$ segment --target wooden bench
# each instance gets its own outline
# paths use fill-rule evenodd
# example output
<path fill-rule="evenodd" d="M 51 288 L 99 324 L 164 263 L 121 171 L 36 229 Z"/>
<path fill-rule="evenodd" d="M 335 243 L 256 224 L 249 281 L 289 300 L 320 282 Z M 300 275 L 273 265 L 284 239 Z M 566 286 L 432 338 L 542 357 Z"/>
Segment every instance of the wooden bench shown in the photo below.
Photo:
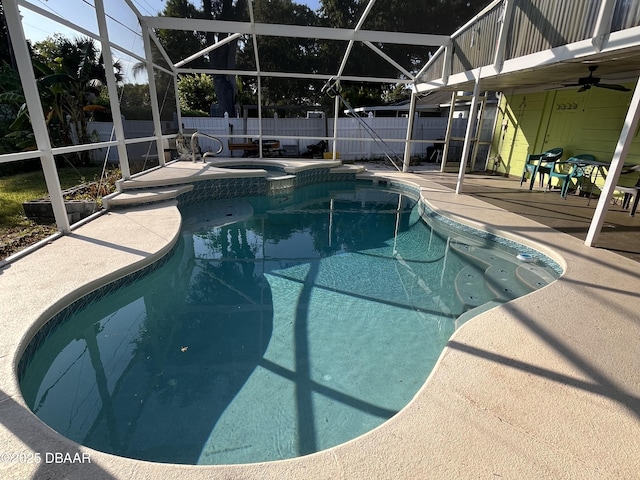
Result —
<path fill-rule="evenodd" d="M 228 149 L 230 150 L 232 157 L 234 151 L 239 150 L 243 151 L 243 156 L 248 156 L 252 154 L 256 154 L 257 156 L 258 150 L 258 144 L 253 142 L 239 143 L 232 143 L 229 139 L 228 144 Z"/>
<path fill-rule="evenodd" d="M 243 156 L 245 157 L 253 155 L 258 155 L 259 151 L 259 147 L 257 142 L 233 143 L 228 139 L 228 147 L 233 157 L 233 152 L 237 150 L 243 150 Z M 263 154 L 266 156 L 270 156 L 281 155 L 280 142 L 276 140 L 263 140 L 262 144 Z"/>

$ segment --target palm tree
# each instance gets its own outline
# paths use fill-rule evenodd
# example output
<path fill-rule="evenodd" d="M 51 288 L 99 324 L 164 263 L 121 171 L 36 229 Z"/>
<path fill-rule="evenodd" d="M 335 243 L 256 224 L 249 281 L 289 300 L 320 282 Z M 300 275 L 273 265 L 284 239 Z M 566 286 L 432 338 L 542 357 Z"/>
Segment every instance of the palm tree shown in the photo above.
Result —
<path fill-rule="evenodd" d="M 78 38 L 71 40 L 58 34 L 41 42 L 35 43 L 33 47 L 33 62 L 50 132 L 55 139 L 62 145 L 90 143 L 93 139 L 87 128 L 86 107 L 94 103 L 106 83 L 106 74 L 103 59 L 94 41 L 88 38 Z M 114 62 L 114 74 L 117 82 L 123 81 L 121 62 Z M 89 163 L 90 157 L 88 152 L 81 152 L 79 156 L 81 166 Z"/>

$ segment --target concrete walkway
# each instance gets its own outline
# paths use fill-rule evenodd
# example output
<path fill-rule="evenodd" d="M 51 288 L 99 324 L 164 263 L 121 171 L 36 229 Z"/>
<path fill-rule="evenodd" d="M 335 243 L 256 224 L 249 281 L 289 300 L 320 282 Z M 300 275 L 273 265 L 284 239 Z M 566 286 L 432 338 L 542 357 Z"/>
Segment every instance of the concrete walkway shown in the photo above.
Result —
<path fill-rule="evenodd" d="M 577 238 L 466 195 L 454 195 L 441 174 L 376 172 L 376 176 L 400 178 L 418 187 L 430 205 L 444 214 L 543 250 L 565 267 L 565 275 L 549 286 L 478 316 L 456 331 L 424 386 L 405 409 L 376 430 L 343 445 L 302 458 L 262 464 L 211 467 L 156 464 L 123 459 L 84 448 L 57 434 L 37 419 L 23 403 L 14 369 L 27 342 L 42 323 L 68 302 L 105 281 L 112 280 L 143 266 L 166 252 L 179 234 L 180 217 L 174 201 L 107 214 L 0 270 L 0 454 L 0 477 L 12 479 L 40 478 L 61 479 L 115 478 L 120 479 L 324 479 L 373 480 L 474 478 L 552 479 L 638 478 L 640 466 L 640 358 L 640 277 L 636 263 L 607 250 L 588 248 Z M 28 463 L 33 453 L 39 453 L 44 461 Z"/>

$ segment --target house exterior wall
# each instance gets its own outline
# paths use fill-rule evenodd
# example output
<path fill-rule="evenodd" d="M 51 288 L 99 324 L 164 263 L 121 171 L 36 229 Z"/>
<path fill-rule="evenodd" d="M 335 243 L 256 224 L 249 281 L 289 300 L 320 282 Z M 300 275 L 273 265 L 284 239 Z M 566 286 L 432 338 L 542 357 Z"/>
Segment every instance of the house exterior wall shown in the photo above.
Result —
<path fill-rule="evenodd" d="M 578 93 L 576 89 L 570 89 L 507 95 L 502 95 L 499 107 L 499 116 L 493 136 L 492 157 L 500 156 L 501 163 L 498 169 L 500 173 L 516 176 L 521 176 L 527 154 L 542 152 L 557 147 L 562 147 L 564 151 L 563 159 L 583 153 L 588 153 L 605 162 L 610 161 L 615 150 L 628 108 L 632 93 L 598 88 L 593 88 L 585 92 Z M 637 131 L 625 163 L 640 164 L 640 140 Z"/>

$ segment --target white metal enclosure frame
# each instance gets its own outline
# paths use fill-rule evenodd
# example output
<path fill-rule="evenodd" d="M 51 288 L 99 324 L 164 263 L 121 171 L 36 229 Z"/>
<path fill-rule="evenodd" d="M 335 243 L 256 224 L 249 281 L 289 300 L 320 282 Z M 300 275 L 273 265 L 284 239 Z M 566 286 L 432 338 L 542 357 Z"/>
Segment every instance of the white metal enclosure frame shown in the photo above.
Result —
<path fill-rule="evenodd" d="M 20 66 L 19 72 L 25 93 L 38 149 L 33 151 L 0 155 L 0 162 L 8 162 L 40 157 L 42 163 L 58 229 L 65 234 L 71 231 L 63 202 L 59 179 L 55 168 L 54 155 L 115 146 L 118 150 L 123 179 L 130 178 L 130 168 L 126 148 L 127 144 L 155 141 L 158 153 L 163 151 L 163 139 L 169 139 L 174 135 L 162 135 L 156 83 L 156 71 L 172 75 L 177 98 L 177 78 L 179 74 L 197 73 L 252 76 L 257 78 L 259 86 L 262 76 L 324 80 L 412 84 L 416 78 L 374 44 L 431 45 L 436 46 L 447 45 L 450 41 L 449 36 L 409 33 L 365 30 L 361 28 L 376 0 L 370 0 L 354 29 L 348 29 L 257 23 L 254 18 L 252 1 L 248 2 L 250 22 L 241 22 L 146 16 L 141 13 L 131 0 L 123 0 L 138 19 L 144 46 L 144 58 L 110 39 L 105 16 L 104 0 L 95 0 L 98 33 L 88 30 L 25 0 L 4 0 L 3 4 L 16 57 Z M 121 118 L 115 76 L 108 74 L 114 69 L 110 55 L 104 55 L 110 104 L 114 122 L 115 140 L 85 145 L 51 148 L 32 65 L 24 60 L 30 58 L 27 42 L 21 20 L 19 7 L 25 8 L 78 32 L 100 43 L 102 51 L 118 50 L 145 64 L 147 70 L 155 133 L 153 137 L 125 139 Z M 257 43 L 258 36 L 270 36 L 347 41 L 348 45 L 338 71 L 328 73 L 267 71 L 261 69 Z M 252 36 L 256 69 L 252 71 L 234 70 L 193 69 L 186 66 L 193 59 L 203 56 L 227 43 L 246 35 Z M 154 33 L 154 29 L 198 31 L 230 34 L 223 39 L 183 59 L 171 59 Z M 399 78 L 345 76 L 343 72 L 349 62 L 352 46 L 359 41 L 399 71 Z M 161 54 L 169 68 L 153 63 L 152 44 Z M 262 100 L 260 88 L 258 88 L 258 114 L 262 118 Z M 164 158 L 159 154 L 159 165 L 164 167 Z M 178 124 L 181 129 L 180 113 L 177 109 Z M 338 133 L 334 132 L 334 143 Z"/>
<path fill-rule="evenodd" d="M 451 36 L 366 30 L 362 28 L 376 0 L 369 0 L 354 29 L 347 29 L 259 23 L 255 21 L 252 1 L 248 2 L 250 22 L 241 22 L 144 16 L 130 0 L 122 0 L 138 19 L 145 55 L 141 56 L 111 41 L 105 21 L 104 0 L 94 0 L 99 32 L 92 32 L 49 12 L 26 0 L 4 0 L 3 5 L 16 58 L 20 59 L 19 70 L 31 117 L 37 150 L 0 155 L 0 163 L 33 158 L 41 159 L 59 231 L 67 234 L 71 229 L 65 211 L 53 155 L 115 146 L 118 150 L 123 177 L 129 179 L 130 171 L 126 148 L 128 144 L 155 141 L 159 153 L 164 141 L 174 135 L 162 135 L 155 80 L 156 73 L 161 72 L 172 76 L 177 98 L 177 75 L 184 73 L 199 73 L 233 75 L 248 75 L 258 78 L 258 116 L 262 119 L 261 79 L 265 77 L 406 84 L 413 87 L 411 112 L 415 107 L 416 95 L 436 90 L 473 91 L 472 105 L 481 102 L 481 92 L 494 91 L 543 90 L 580 76 L 584 69 L 584 63 L 606 62 L 614 73 L 638 80 L 640 69 L 640 26 L 635 12 L 640 8 L 640 0 L 602 0 L 598 4 L 586 2 L 542 2 L 527 0 L 495 0 Z M 114 121 L 115 141 L 52 148 L 38 97 L 38 91 L 33 70 L 25 59 L 30 58 L 18 7 L 26 8 L 100 42 L 103 52 L 114 48 L 146 64 L 149 79 L 155 135 L 147 138 L 124 139 L 114 76 L 107 83 Z M 348 43 L 337 71 L 328 73 L 268 71 L 261 67 L 257 44 L 260 36 L 336 40 Z M 520 32 L 514 31 L 515 15 L 528 8 L 537 8 L 538 3 L 548 9 L 543 26 L 534 25 L 527 34 L 533 39 L 563 28 L 579 29 L 582 35 L 569 38 L 558 46 L 552 45 L 531 52 L 529 37 L 522 42 L 529 50 L 508 57 L 508 48 Z M 253 38 L 256 69 L 250 70 L 191 69 L 186 66 L 189 62 L 247 34 Z M 187 30 L 228 34 L 225 38 L 183 59 L 170 59 L 155 34 L 154 29 Z M 594 246 L 608 206 L 608 194 L 612 193 L 630 141 L 626 128 L 636 124 L 640 115 L 635 95 L 613 158 L 611 171 L 585 244 Z M 363 44 L 396 69 L 400 78 L 362 77 L 343 75 L 355 42 Z M 413 75 L 376 45 L 395 44 L 441 47 L 417 75 Z M 592 8 L 587 26 L 580 26 L 577 18 L 567 18 L 569 12 Z M 409 118 L 403 169 L 408 166 L 413 121 Z M 151 54 L 153 44 L 161 54 L 167 66 L 155 64 Z M 470 130 L 466 134 L 463 152 L 470 152 L 472 140 Z M 461 170 L 457 190 L 461 191 L 464 174 Z M 613 28 L 615 16 L 623 17 L 621 24 Z M 159 165 L 164 167 L 164 158 L 159 154 Z M 336 119 L 339 103 L 336 97 L 335 113 Z M 334 128 L 334 146 L 338 137 Z"/>

